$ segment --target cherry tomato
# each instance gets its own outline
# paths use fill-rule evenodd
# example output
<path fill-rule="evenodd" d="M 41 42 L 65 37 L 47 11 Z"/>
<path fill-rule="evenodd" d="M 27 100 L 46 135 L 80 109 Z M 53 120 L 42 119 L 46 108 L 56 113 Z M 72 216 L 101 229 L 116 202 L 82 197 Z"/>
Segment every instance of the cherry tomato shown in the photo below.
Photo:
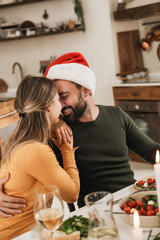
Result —
<path fill-rule="evenodd" d="M 127 207 L 128 206 L 132 208 L 135 208 L 136 204 L 134 201 L 129 201 L 128 199 L 127 203 Z"/>
<path fill-rule="evenodd" d="M 142 200 L 135 199 L 136 206 L 137 205 L 141 207 L 143 206 Z"/>
<path fill-rule="evenodd" d="M 149 197 L 145 196 L 144 199 L 149 199 Z"/>
<path fill-rule="evenodd" d="M 155 180 L 152 178 L 148 178 L 147 181 L 148 185 L 155 183 Z"/>
<path fill-rule="evenodd" d="M 150 210 L 154 210 L 155 209 L 153 205 L 149 205 L 146 207 L 146 211 Z"/>
<path fill-rule="evenodd" d="M 128 206 L 126 204 L 122 204 L 121 208 L 122 210 Z"/>
<path fill-rule="evenodd" d="M 140 210 L 137 210 L 139 216 L 140 214 L 141 216 L 141 214 Z"/>
<path fill-rule="evenodd" d="M 154 210 L 150 210 L 146 211 L 146 216 L 154 216 L 155 214 Z"/>
<path fill-rule="evenodd" d="M 140 210 L 141 215 L 146 215 L 146 212 L 143 206 L 142 206 Z"/>
<path fill-rule="evenodd" d="M 143 186 L 145 182 L 144 180 L 140 180 L 139 182 L 138 180 L 138 185 Z"/>
<path fill-rule="evenodd" d="M 159 212 L 159 208 L 155 208 L 157 209 L 154 209 L 155 214 Z"/>
<path fill-rule="evenodd" d="M 127 207 L 122 210 L 126 212 L 126 213 L 130 213 L 131 207 Z"/>

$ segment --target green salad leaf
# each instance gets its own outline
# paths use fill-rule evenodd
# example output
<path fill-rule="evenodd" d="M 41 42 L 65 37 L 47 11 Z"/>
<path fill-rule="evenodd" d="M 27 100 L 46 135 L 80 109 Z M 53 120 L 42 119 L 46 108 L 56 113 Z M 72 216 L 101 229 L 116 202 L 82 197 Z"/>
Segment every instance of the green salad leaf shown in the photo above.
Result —
<path fill-rule="evenodd" d="M 61 231 L 65 232 L 66 234 L 70 234 L 75 231 L 80 231 L 81 237 L 87 237 L 88 235 L 88 231 L 89 219 L 82 216 L 83 215 L 77 216 L 76 215 L 74 216 L 69 218 L 62 223 L 59 229 Z"/>

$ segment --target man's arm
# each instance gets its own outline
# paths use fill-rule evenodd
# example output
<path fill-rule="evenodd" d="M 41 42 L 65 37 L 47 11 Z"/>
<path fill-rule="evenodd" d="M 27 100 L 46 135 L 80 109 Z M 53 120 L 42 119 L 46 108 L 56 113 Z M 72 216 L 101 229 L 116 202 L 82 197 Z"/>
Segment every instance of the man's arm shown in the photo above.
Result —
<path fill-rule="evenodd" d="M 25 208 L 26 206 L 25 202 L 27 202 L 24 199 L 16 197 L 8 196 L 3 192 L 3 186 L 9 179 L 9 172 L 4 178 L 0 179 L 0 216 L 7 217 L 11 217 L 15 214 L 22 213 L 22 212 L 21 208 Z"/>
<path fill-rule="evenodd" d="M 129 115 L 123 111 L 119 109 L 121 112 L 123 116 L 126 128 L 126 135 L 127 145 L 129 149 L 130 149 L 148 162 L 149 162 L 152 164 L 156 163 L 155 162 L 155 156 L 157 148 L 159 151 L 160 149 L 160 143 L 158 143 L 153 140 L 149 137 L 140 129 Z"/>

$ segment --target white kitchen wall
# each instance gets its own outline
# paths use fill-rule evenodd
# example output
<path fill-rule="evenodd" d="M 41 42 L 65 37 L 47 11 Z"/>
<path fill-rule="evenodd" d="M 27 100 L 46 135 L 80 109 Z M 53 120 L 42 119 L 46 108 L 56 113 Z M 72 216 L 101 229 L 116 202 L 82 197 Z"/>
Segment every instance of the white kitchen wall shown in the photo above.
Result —
<path fill-rule="evenodd" d="M 86 33 L 80 32 L 60 34 L 43 37 L 12 41 L 0 42 L 0 56 L 1 60 L 0 69 L 0 77 L 4 79 L 9 85 L 9 87 L 16 87 L 20 80 L 20 76 L 18 68 L 13 76 L 12 71 L 12 66 L 15 61 L 21 63 L 23 69 L 24 75 L 29 74 L 39 74 L 39 67 L 40 69 L 39 61 L 47 59 L 54 55 L 59 56 L 64 53 L 71 51 L 80 51 L 86 58 L 90 66 L 94 71 L 97 77 L 97 90 L 95 96 L 96 103 L 113 104 L 112 92 L 111 88 L 115 78 L 115 65 L 113 53 L 113 44 L 111 30 L 109 1 L 103 0 L 98 1 L 96 0 L 84 0 L 83 3 L 84 13 L 86 24 Z M 74 7 L 72 0 L 55 0 L 53 1 L 49 1 L 10 8 L 0 9 L 0 17 L 4 17 L 11 22 L 22 22 L 25 20 L 30 20 L 36 23 L 43 21 L 45 22 L 42 16 L 45 8 L 50 16 L 47 23 L 55 27 L 57 22 L 64 21 L 71 19 L 75 20 L 76 16 L 73 9 Z"/>

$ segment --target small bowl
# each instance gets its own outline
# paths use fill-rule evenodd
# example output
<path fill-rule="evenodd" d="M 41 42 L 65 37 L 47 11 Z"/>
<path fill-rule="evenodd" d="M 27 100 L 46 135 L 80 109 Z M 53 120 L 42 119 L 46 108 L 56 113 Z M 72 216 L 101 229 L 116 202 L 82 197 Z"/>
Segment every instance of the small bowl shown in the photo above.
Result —
<path fill-rule="evenodd" d="M 159 227 L 160 225 L 160 216 L 141 216 L 140 214 L 139 218 L 140 216 L 140 227 Z M 126 203 L 129 198 L 129 196 L 128 196 L 124 198 L 119 202 L 120 213 L 121 212 L 125 213 L 124 214 L 121 214 L 122 221 L 123 220 L 127 223 L 131 225 L 134 225 L 133 220 L 133 214 L 128 214 L 124 212 L 121 208 L 122 204 Z M 145 196 L 149 194 L 156 195 L 157 195 L 157 192 L 155 191 L 144 191 L 142 192 L 141 192 L 130 195 L 132 197 L 140 200 Z"/>
<path fill-rule="evenodd" d="M 140 190 L 144 188 L 142 187 L 137 187 L 136 184 L 137 184 L 139 180 L 144 180 L 146 183 L 149 178 L 155 179 L 155 176 L 146 176 L 148 177 L 144 177 L 138 180 L 134 183 L 134 187 L 136 190 Z M 155 189 L 156 190 L 152 190 L 152 192 L 157 190 Z M 149 189 L 148 191 L 150 191 Z"/>

